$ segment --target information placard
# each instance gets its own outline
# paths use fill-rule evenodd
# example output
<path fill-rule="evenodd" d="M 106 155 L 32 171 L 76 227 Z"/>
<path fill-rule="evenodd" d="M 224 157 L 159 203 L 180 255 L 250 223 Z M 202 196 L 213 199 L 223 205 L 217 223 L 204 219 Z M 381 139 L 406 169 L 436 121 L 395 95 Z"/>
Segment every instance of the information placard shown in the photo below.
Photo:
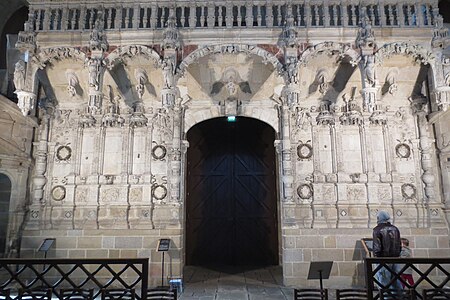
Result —
<path fill-rule="evenodd" d="M 160 252 L 165 252 L 169 250 L 170 246 L 170 239 L 160 239 L 158 244 L 157 251 Z"/>
<path fill-rule="evenodd" d="M 38 251 L 47 252 L 51 247 L 55 241 L 55 238 L 46 238 L 48 239 L 44 239 L 44 240 L 41 244 L 38 250 Z"/>

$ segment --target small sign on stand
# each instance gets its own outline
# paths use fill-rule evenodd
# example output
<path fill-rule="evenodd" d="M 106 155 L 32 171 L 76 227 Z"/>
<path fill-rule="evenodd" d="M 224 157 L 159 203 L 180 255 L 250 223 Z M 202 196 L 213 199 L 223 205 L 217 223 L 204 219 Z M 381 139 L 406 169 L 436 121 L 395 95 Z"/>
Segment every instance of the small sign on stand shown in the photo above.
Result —
<path fill-rule="evenodd" d="M 308 276 L 307 280 L 314 279 L 320 279 L 320 289 L 323 290 L 323 279 L 328 279 L 330 275 L 331 270 L 333 263 L 333 261 L 317 261 L 315 262 L 311 262 L 310 265 Z"/>
<path fill-rule="evenodd" d="M 54 243 L 55 242 L 55 238 L 47 238 L 45 239 L 44 239 L 40 246 L 38 250 L 38 252 L 44 252 L 44 258 L 47 258 L 47 253 L 50 249 Z"/>
<path fill-rule="evenodd" d="M 161 286 L 164 287 L 164 256 L 165 252 L 169 251 L 170 247 L 170 239 L 160 239 L 158 243 L 157 250 L 158 252 L 162 252 L 162 277 Z"/>

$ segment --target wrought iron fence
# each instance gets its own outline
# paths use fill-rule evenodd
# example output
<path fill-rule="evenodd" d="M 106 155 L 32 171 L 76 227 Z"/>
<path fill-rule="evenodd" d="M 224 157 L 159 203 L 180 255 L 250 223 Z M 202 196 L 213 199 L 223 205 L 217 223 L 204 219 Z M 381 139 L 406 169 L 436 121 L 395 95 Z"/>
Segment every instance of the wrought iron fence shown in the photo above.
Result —
<path fill-rule="evenodd" d="M 437 289 L 450 288 L 450 258 L 379 258 L 372 257 L 365 259 L 366 279 L 367 289 L 375 293 L 369 292 L 368 300 L 380 299 L 380 295 L 377 291 L 388 289 L 394 289 L 396 283 L 402 283 L 405 289 L 410 289 L 416 299 L 423 299 L 422 292 L 426 289 Z M 388 281 L 383 283 L 377 278 L 377 275 L 384 267 L 391 276 Z M 400 276 L 408 270 L 412 271 L 414 280 L 414 284 L 410 284 Z"/>
<path fill-rule="evenodd" d="M 148 259 L 140 259 L 0 259 L 0 289 L 10 289 L 15 292 L 19 289 L 44 288 L 52 289 L 53 293 L 59 297 L 59 290 L 62 288 L 75 288 L 94 289 L 94 298 L 100 295 L 102 289 L 111 288 L 136 289 L 136 299 L 145 299 L 148 287 L 148 276 L 149 270 Z"/>

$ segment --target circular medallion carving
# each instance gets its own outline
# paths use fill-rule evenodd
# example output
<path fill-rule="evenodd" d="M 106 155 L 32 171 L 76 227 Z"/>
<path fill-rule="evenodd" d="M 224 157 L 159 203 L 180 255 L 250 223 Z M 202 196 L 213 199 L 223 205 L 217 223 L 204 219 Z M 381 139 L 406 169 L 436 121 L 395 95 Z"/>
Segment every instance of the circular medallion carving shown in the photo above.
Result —
<path fill-rule="evenodd" d="M 152 157 L 157 160 L 161 160 L 165 158 L 167 152 L 166 148 L 162 145 L 157 145 L 152 148 Z"/>
<path fill-rule="evenodd" d="M 53 199 L 57 201 L 60 201 L 64 199 L 66 194 L 66 190 L 64 186 L 56 186 L 52 188 L 51 194 Z"/>
<path fill-rule="evenodd" d="M 407 183 L 402 185 L 401 188 L 402 195 L 403 197 L 406 201 L 415 199 L 417 191 L 414 185 L 412 184 Z"/>
<path fill-rule="evenodd" d="M 398 157 L 403 158 L 409 158 L 411 154 L 411 150 L 409 145 L 404 143 L 399 143 L 395 148 L 396 153 Z"/>
<path fill-rule="evenodd" d="M 311 158 L 312 156 L 312 146 L 311 146 L 308 144 L 302 143 L 298 145 L 297 150 L 297 154 L 299 158 L 300 159 L 302 160 Z"/>
<path fill-rule="evenodd" d="M 58 160 L 65 161 L 70 159 L 71 155 L 71 151 L 72 151 L 70 147 L 68 146 L 61 146 L 57 148 L 56 155 Z"/>
<path fill-rule="evenodd" d="M 301 184 L 297 189 L 297 193 L 301 199 L 310 199 L 313 195 L 313 190 L 311 185 L 309 184 Z"/>
<path fill-rule="evenodd" d="M 152 197 L 158 200 L 160 200 L 164 199 L 167 195 L 167 189 L 165 186 L 161 185 L 154 185 L 152 189 Z"/>

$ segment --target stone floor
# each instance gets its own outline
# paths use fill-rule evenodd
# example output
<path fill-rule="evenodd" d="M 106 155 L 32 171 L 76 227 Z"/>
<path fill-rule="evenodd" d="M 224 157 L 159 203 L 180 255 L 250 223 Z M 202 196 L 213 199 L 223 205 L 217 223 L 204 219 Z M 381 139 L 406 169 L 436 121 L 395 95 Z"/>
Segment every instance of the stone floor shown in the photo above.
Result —
<path fill-rule="evenodd" d="M 281 267 L 273 266 L 275 267 L 257 268 L 238 268 L 232 267 L 220 268 L 190 267 L 185 267 L 184 276 L 184 290 L 179 299 L 186 300 L 235 300 L 239 299 L 254 300 L 280 300 L 293 299 L 293 288 L 287 288 L 282 286 L 282 272 Z"/>

